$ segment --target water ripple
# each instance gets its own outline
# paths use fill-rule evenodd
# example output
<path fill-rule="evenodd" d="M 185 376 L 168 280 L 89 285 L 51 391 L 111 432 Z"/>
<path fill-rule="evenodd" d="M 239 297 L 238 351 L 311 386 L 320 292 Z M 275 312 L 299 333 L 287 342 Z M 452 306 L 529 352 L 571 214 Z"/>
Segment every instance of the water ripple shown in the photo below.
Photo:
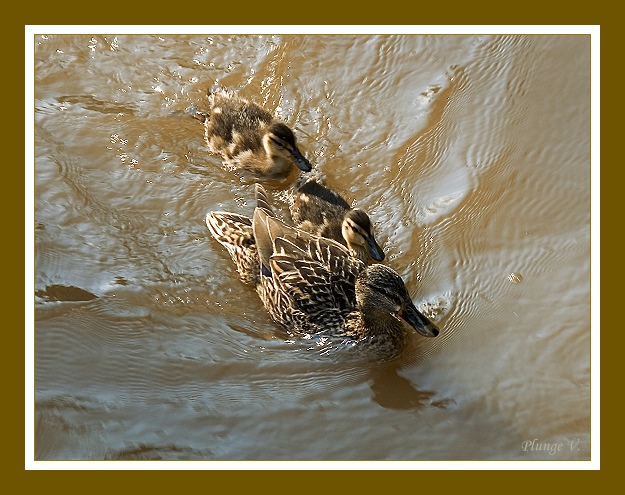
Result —
<path fill-rule="evenodd" d="M 260 36 L 207 34 L 172 36 L 39 36 L 35 47 L 35 276 L 37 457 L 44 459 L 531 459 L 550 458 L 549 454 L 523 452 L 522 442 L 539 437 L 545 441 L 578 442 L 580 449 L 557 460 L 589 457 L 590 226 L 589 41 L 585 36 Z M 412 334 L 405 352 L 386 363 L 365 358 L 347 343 L 320 338 L 291 338 L 271 321 L 254 291 L 242 285 L 226 253 L 207 231 L 203 218 L 210 209 L 252 214 L 253 184 L 243 184 L 206 150 L 202 126 L 185 112 L 187 107 L 206 105 L 206 90 L 217 81 L 279 115 L 296 130 L 299 145 L 327 183 L 369 213 L 389 264 L 400 273 L 415 304 L 442 327 L 437 339 Z M 286 213 L 284 195 L 275 191 L 276 209 Z"/>

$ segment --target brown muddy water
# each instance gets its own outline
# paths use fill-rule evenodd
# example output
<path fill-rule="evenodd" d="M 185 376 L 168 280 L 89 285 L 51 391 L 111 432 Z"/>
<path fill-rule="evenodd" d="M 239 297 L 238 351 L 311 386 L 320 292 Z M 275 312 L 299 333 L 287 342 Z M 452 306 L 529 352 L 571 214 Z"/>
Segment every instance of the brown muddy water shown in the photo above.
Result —
<path fill-rule="evenodd" d="M 37 35 L 34 40 L 34 295 L 34 412 L 33 455 L 35 460 L 218 460 L 397 461 L 452 460 L 591 460 L 591 373 L 590 250 L 591 244 L 590 37 L 578 35 L 464 35 L 460 36 L 378 35 Z M 370 214 L 389 265 L 401 274 L 413 299 L 442 329 L 438 339 L 426 339 L 413 332 L 401 357 L 381 363 L 357 359 L 313 341 L 291 339 L 269 319 L 255 292 L 241 283 L 226 252 L 209 234 L 203 219 L 210 209 L 252 215 L 254 186 L 242 183 L 205 149 L 202 125 L 187 114 L 186 108 L 205 104 L 205 92 L 215 81 L 267 108 L 294 128 L 301 149 L 329 184 Z M 278 209 L 285 207 L 279 190 L 275 191 Z"/>

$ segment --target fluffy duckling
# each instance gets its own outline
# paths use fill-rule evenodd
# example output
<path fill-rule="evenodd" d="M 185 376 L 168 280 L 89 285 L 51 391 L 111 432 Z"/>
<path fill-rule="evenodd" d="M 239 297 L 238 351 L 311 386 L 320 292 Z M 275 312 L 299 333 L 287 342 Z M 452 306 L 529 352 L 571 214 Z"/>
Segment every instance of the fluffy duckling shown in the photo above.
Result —
<path fill-rule="evenodd" d="M 314 179 L 298 180 L 295 189 L 290 198 L 290 210 L 292 219 L 298 228 L 318 236 L 329 238 L 337 241 L 348 247 L 352 254 L 369 265 L 373 261 L 381 261 L 385 260 L 385 255 L 374 236 L 372 223 L 368 215 L 362 209 L 352 209 L 345 199 L 337 193 Z"/>
<path fill-rule="evenodd" d="M 239 270 L 257 270 L 252 276 L 257 292 L 271 318 L 292 334 L 301 335 L 322 334 L 364 344 L 366 349 L 388 356 L 396 354 L 402 349 L 408 337 L 402 319 L 423 336 L 436 337 L 439 333 L 438 327 L 414 306 L 402 279 L 392 268 L 379 264 L 367 265 L 353 256 L 345 246 L 333 240 L 313 235 L 285 224 L 274 215 L 261 185 L 257 184 L 258 203 L 252 220 L 241 222 L 238 215 L 231 217 L 236 221 L 229 223 L 224 212 L 208 212 L 207 225 L 211 233 L 231 254 L 236 252 L 238 258 L 248 256 L 253 263 L 237 263 Z M 253 243 L 239 241 L 253 239 Z M 237 247 L 228 246 L 232 241 Z"/>
<path fill-rule="evenodd" d="M 195 110 L 194 116 L 205 125 L 205 139 L 210 152 L 221 155 L 225 165 L 232 170 L 240 171 L 244 175 L 251 175 L 253 179 L 285 180 L 291 173 L 294 165 L 304 172 L 311 171 L 312 164 L 304 157 L 297 146 L 295 137 L 291 129 L 285 124 L 277 120 L 268 112 L 259 106 L 220 88 L 208 94 L 210 110 L 206 113 Z"/>

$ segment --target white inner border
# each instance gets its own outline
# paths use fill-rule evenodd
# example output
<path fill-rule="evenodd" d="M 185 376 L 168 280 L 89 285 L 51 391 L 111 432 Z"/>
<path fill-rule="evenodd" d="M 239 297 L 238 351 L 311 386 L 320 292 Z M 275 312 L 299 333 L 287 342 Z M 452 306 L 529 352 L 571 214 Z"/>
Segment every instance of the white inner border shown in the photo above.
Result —
<path fill-rule="evenodd" d="M 600 34 L 599 25 L 340 25 L 336 26 L 316 25 L 153 25 L 149 26 L 107 25 L 26 25 L 25 31 L 25 284 L 25 469 L 30 470 L 165 470 L 171 469 L 234 470 L 258 469 L 263 470 L 502 470 L 596 470 L 600 468 L 600 317 L 599 313 L 600 291 Z M 291 34 L 295 35 L 316 34 L 405 34 L 420 35 L 433 34 L 486 35 L 493 34 L 591 35 L 591 372 L 591 461 L 586 461 L 304 461 L 34 461 L 34 396 L 34 220 L 34 170 L 35 166 L 34 145 L 34 48 L 36 35 L 73 34 L 98 35 L 139 34 L 176 35 L 181 33 L 196 34 Z"/>

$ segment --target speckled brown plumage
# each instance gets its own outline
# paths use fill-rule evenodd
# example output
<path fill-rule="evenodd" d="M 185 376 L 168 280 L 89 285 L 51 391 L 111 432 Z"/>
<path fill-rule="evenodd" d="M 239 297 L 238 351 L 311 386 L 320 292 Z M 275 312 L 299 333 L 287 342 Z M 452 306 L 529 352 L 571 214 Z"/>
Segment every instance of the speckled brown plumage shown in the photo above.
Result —
<path fill-rule="evenodd" d="M 237 96 L 233 93 L 220 88 L 208 93 L 209 108 L 207 112 L 195 111 L 195 117 L 205 124 L 205 139 L 210 152 L 221 156 L 226 167 L 241 174 L 245 178 L 249 176 L 254 179 L 284 180 L 292 173 L 294 165 L 305 172 L 311 170 L 312 166 L 299 150 L 293 132 L 286 124 L 275 119 L 269 112 L 255 104 Z"/>
<path fill-rule="evenodd" d="M 346 247 L 333 240 L 317 236 L 289 226 L 275 216 L 268 201 L 264 188 L 257 183 L 257 205 L 251 222 L 255 244 L 240 250 L 242 240 L 250 237 L 248 218 L 243 222 L 238 215 L 231 217 L 233 223 L 226 229 L 222 224 L 218 230 L 214 227 L 229 218 L 223 213 L 208 213 L 207 222 L 214 237 L 227 248 L 230 254 L 237 253 L 255 257 L 245 263 L 235 261 L 238 267 L 248 267 L 257 272 L 242 277 L 253 281 L 259 296 L 272 319 L 294 335 L 320 334 L 353 340 L 384 354 L 392 354 L 401 349 L 407 338 L 406 329 L 401 320 L 405 320 L 423 336 L 433 337 L 439 334 L 437 327 L 416 309 L 400 276 L 389 267 L 379 264 L 367 265 L 352 255 Z M 210 222 L 217 215 L 221 222 Z M 231 247 L 227 245 L 229 237 L 233 239 Z"/>
<path fill-rule="evenodd" d="M 347 247 L 353 255 L 369 265 L 374 261 L 384 261 L 385 255 L 375 238 L 371 221 L 366 212 L 360 209 L 352 209 L 345 199 L 336 192 L 315 179 L 306 177 L 297 180 L 290 197 L 290 208 L 291 216 L 297 228 L 319 236 L 329 238 L 341 243 Z"/>

